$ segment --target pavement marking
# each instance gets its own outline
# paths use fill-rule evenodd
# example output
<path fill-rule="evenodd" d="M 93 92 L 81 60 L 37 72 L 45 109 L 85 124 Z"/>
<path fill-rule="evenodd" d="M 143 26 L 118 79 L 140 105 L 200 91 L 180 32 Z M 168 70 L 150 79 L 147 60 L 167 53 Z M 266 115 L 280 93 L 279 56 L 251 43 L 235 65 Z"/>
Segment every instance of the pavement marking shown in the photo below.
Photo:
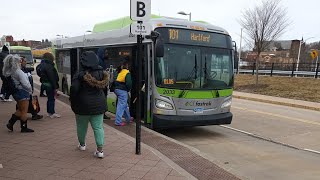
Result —
<path fill-rule="evenodd" d="M 0 163 L 0 169 L 4 168 L 3 167 L 2 163 L 1 165 Z"/>
<path fill-rule="evenodd" d="M 309 149 L 303 149 L 306 151 L 312 152 L 318 154 L 320 154 L 320 152 L 315 150 Z"/>
<path fill-rule="evenodd" d="M 233 130 L 239 132 L 249 135 L 254 135 L 252 133 L 238 129 L 228 126 L 224 125 L 219 125 L 222 127 Z"/>
<path fill-rule="evenodd" d="M 277 114 L 271 113 L 255 110 L 251 110 L 247 108 L 235 107 L 233 105 L 233 108 L 237 109 L 244 110 L 257 113 L 263 114 L 276 117 L 280 118 L 289 119 L 287 120 L 292 120 L 305 123 L 310 124 L 316 125 L 320 126 L 320 123 L 308 120 L 296 118 L 286 116 Z"/>

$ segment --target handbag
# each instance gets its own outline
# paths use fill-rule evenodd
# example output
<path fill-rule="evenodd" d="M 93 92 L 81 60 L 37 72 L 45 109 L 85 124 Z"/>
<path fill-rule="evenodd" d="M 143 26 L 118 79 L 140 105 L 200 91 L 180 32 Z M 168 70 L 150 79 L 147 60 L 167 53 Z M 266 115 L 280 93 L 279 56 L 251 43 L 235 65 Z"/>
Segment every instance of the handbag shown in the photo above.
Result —
<path fill-rule="evenodd" d="M 40 112 L 40 108 L 39 101 L 37 96 L 32 96 L 32 106 L 35 112 L 38 113 Z"/>

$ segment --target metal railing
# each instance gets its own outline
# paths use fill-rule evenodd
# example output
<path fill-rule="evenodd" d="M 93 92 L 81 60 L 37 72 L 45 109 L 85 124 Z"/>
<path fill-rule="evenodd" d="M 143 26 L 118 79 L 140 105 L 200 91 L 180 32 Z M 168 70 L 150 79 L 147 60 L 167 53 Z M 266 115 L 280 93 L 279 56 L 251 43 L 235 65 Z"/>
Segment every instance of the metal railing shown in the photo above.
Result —
<path fill-rule="evenodd" d="M 260 74 L 274 76 L 272 75 L 284 76 L 288 76 L 295 77 L 293 76 L 311 77 L 318 78 L 320 73 L 319 63 L 315 64 L 316 63 L 300 63 L 299 65 L 298 72 L 296 68 L 296 63 L 260 63 L 259 65 L 259 69 L 258 73 Z M 255 75 L 256 71 L 256 63 L 249 63 L 248 65 L 239 67 L 239 70 L 235 70 L 236 73 L 249 74 Z"/>

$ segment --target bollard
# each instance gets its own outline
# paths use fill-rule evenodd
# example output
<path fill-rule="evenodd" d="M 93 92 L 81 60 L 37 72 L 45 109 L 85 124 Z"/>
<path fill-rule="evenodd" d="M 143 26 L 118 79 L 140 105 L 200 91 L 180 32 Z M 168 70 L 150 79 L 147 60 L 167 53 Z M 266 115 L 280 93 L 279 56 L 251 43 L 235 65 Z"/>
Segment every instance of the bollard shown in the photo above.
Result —
<path fill-rule="evenodd" d="M 319 68 L 319 63 L 317 63 L 316 68 L 316 73 L 315 78 L 319 77 L 318 76 Z"/>
<path fill-rule="evenodd" d="M 255 69 L 256 63 L 253 63 L 252 74 L 253 75 L 254 75 L 254 71 Z"/>
<path fill-rule="evenodd" d="M 295 64 L 296 63 L 293 63 L 292 70 L 291 78 L 292 77 L 294 76 Z"/>

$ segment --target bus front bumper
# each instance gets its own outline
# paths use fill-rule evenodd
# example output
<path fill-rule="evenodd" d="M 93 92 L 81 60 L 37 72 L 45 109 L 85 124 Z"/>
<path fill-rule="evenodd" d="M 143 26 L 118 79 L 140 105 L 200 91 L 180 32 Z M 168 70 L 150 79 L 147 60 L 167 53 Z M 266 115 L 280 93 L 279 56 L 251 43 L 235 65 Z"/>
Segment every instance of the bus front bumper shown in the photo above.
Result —
<path fill-rule="evenodd" d="M 153 128 L 160 129 L 172 128 L 177 127 L 184 127 L 199 126 L 214 125 L 231 124 L 233 114 L 230 112 L 226 113 L 220 114 L 207 115 L 187 116 L 182 116 L 162 115 L 153 115 Z"/>

